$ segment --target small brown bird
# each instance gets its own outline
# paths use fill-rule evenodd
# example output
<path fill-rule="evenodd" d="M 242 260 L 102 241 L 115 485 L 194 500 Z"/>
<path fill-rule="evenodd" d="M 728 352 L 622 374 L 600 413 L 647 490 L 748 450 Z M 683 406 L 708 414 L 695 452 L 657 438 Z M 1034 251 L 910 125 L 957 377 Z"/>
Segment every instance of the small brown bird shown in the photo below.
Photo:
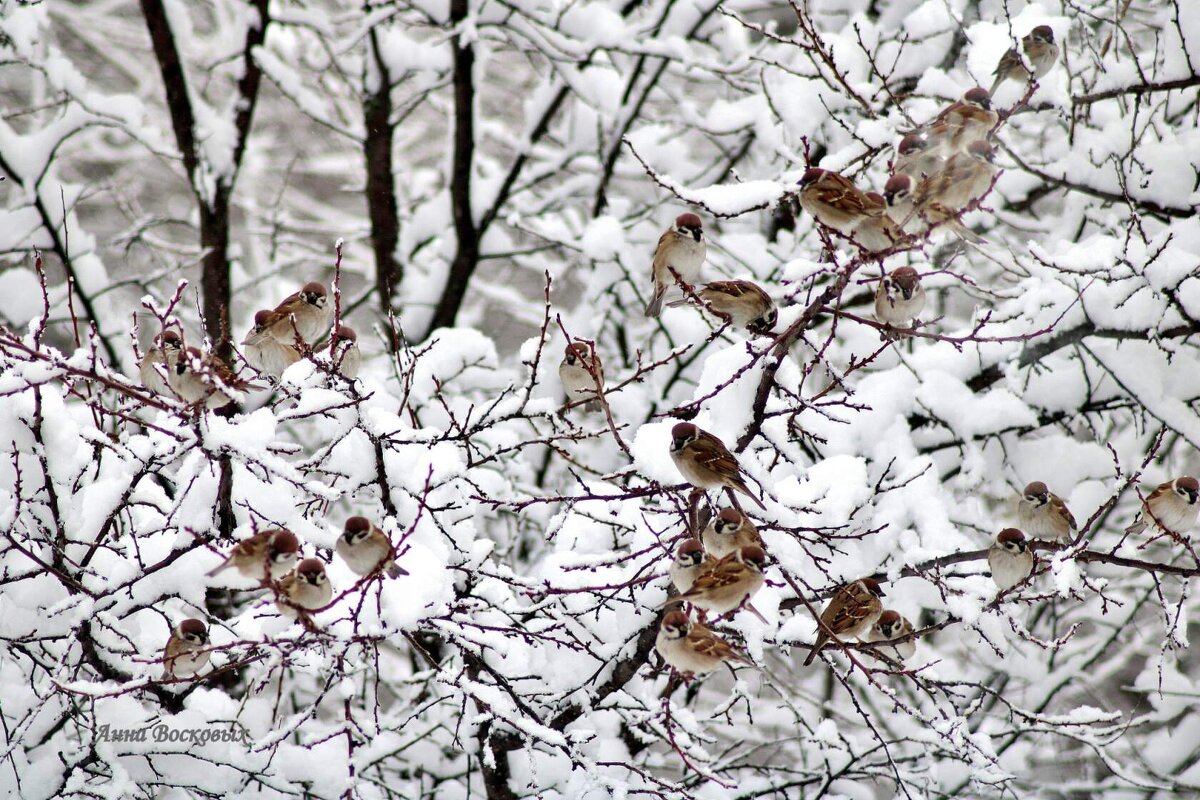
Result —
<path fill-rule="evenodd" d="M 339 373 L 348 380 L 353 381 L 357 376 L 360 370 L 362 362 L 362 356 L 357 341 L 357 333 L 351 328 L 344 325 L 338 325 L 329 338 L 316 349 L 317 353 L 330 351 L 330 360 Z"/>
<path fill-rule="evenodd" d="M 266 320 L 265 329 L 282 342 L 294 345 L 297 332 L 304 342 L 311 346 L 330 331 L 334 315 L 333 305 L 329 300 L 325 286 L 318 282 L 309 282 L 299 291 L 287 297 L 271 312 L 271 316 Z"/>
<path fill-rule="evenodd" d="M 318 559 L 310 558 L 300 562 L 294 571 L 283 577 L 279 582 L 280 596 L 276 600 L 277 609 L 281 615 L 295 619 L 300 615 L 321 609 L 330 604 L 333 596 L 333 590 L 325 571 L 325 564 Z"/>
<path fill-rule="evenodd" d="M 999 114 L 992 109 L 990 94 L 980 86 L 967 90 L 962 99 L 943 109 L 924 129 L 924 133 L 932 148 L 946 158 L 950 158 L 956 153 L 964 151 L 971 142 L 986 140 L 999 121 Z"/>
<path fill-rule="evenodd" d="M 865 578 L 840 586 L 821 614 L 818 637 L 803 666 L 809 666 L 820 651 L 829 641 L 832 635 L 840 639 L 852 637 L 863 638 L 882 615 L 883 607 L 879 598 L 885 594 L 879 583 L 871 578 Z"/>
<path fill-rule="evenodd" d="M 288 343 L 275 335 L 268 329 L 274 318 L 276 326 L 282 323 L 274 317 L 271 310 L 259 310 L 255 315 L 253 328 L 242 341 L 243 355 L 252 368 L 261 374 L 277 378 L 290 366 L 300 360 L 301 356 L 292 343 Z M 290 326 L 290 322 L 283 320 L 285 322 Z"/>
<path fill-rule="evenodd" d="M 169 637 L 164 649 L 161 661 L 164 667 L 161 680 L 190 678 L 195 675 L 207 665 L 210 659 L 210 652 L 205 649 L 208 644 L 208 632 L 205 623 L 198 619 L 190 618 L 182 621 L 177 625 Z"/>
<path fill-rule="evenodd" d="M 604 393 L 604 376 L 603 365 L 591 342 L 576 341 L 566 345 L 564 357 L 559 366 L 560 380 L 566 394 L 568 404 L 586 400 L 583 405 L 584 411 L 588 413 L 602 411 L 603 405 L 599 398 Z"/>
<path fill-rule="evenodd" d="M 675 556 L 669 569 L 669 576 L 672 584 L 678 592 L 683 593 L 690 590 L 696 578 L 706 569 L 710 567 L 716 560 L 711 555 L 707 555 L 701 542 L 692 537 L 683 541 L 676 550 Z"/>
<path fill-rule="evenodd" d="M 892 166 L 892 175 L 909 175 L 915 182 L 942 169 L 944 160 L 928 140 L 920 132 L 911 132 L 902 137 L 896 148 L 896 156 Z"/>
<path fill-rule="evenodd" d="M 1023 59 L 1016 48 L 1010 48 L 1001 58 L 994 72 L 994 80 L 990 92 L 993 96 L 1003 82 L 1010 80 L 1021 83 L 1028 83 L 1034 80 L 1039 80 L 1051 70 L 1059 57 L 1059 48 L 1055 41 L 1053 29 L 1045 24 L 1036 27 L 1022 39 Z M 1034 68 L 1030 74 L 1029 66 Z"/>
<path fill-rule="evenodd" d="M 687 602 L 705 611 L 720 615 L 727 614 L 749 604 L 749 600 L 765 583 L 766 554 L 760 547 L 748 546 L 716 561 L 698 575 L 689 590 L 676 597 L 668 599 L 664 605 Z"/>
<path fill-rule="evenodd" d="M 762 502 L 752 494 L 746 484 L 739 464 L 720 439 L 690 423 L 677 423 L 673 428 L 670 452 L 673 461 L 685 480 L 700 489 L 718 489 L 725 488 L 738 491 L 750 498 L 760 507 L 766 509 Z"/>
<path fill-rule="evenodd" d="M 878 201 L 856 187 L 852 181 L 836 172 L 818 168 L 809 168 L 798 182 L 800 206 L 823 225 L 852 238 L 857 230 L 868 218 L 884 216 L 885 208 Z"/>
<path fill-rule="evenodd" d="M 207 574 L 210 578 L 229 568 L 235 568 L 245 577 L 262 582 L 268 579 L 276 580 L 285 575 L 291 570 L 296 560 L 299 549 L 299 539 L 288 529 L 277 528 L 260 532 L 242 541 L 232 549 L 226 560 Z"/>
<path fill-rule="evenodd" d="M 733 508 L 725 507 L 717 514 L 702 532 L 702 541 L 704 549 L 714 558 L 720 559 L 746 546 L 763 546 L 763 540 L 750 518 Z"/>
<path fill-rule="evenodd" d="M 1200 513 L 1200 484 L 1195 477 L 1183 476 L 1164 483 L 1155 488 L 1145 500 L 1141 512 L 1135 522 L 1126 529 L 1127 533 L 1140 533 L 1152 525 L 1176 535 L 1182 535 L 1196 526 Z"/>
<path fill-rule="evenodd" d="M 912 267 L 903 266 L 895 269 L 880 281 L 875 290 L 875 315 L 878 320 L 886 325 L 896 328 L 907 329 L 911 328 L 925 306 L 926 298 L 925 289 L 921 286 L 919 273 Z"/>
<path fill-rule="evenodd" d="M 1071 540 L 1077 527 L 1076 521 L 1063 500 L 1049 491 L 1045 483 L 1038 481 L 1027 484 L 1018 505 L 1018 519 L 1023 531 L 1034 538 L 1063 542 Z"/>
<path fill-rule="evenodd" d="M 1010 528 L 1001 531 L 988 552 L 988 563 L 994 581 L 1000 591 L 1004 592 L 1021 583 L 1031 574 L 1035 564 L 1034 554 L 1029 549 L 1024 532 Z"/>
<path fill-rule="evenodd" d="M 395 550 L 388 536 L 368 519 L 361 516 L 353 516 L 346 520 L 343 532 L 336 542 L 336 553 L 356 575 L 365 576 L 370 575 L 382 568 L 390 579 L 409 574 L 395 563 Z"/>
<path fill-rule="evenodd" d="M 758 285 L 746 280 L 712 281 L 695 294 L 714 312 L 736 326 L 758 335 L 769 333 L 777 322 L 777 310 L 771 297 Z M 668 304 L 673 306 L 685 304 L 689 300 L 682 300 Z"/>
<path fill-rule="evenodd" d="M 232 403 L 234 399 L 230 392 L 241 393 L 250 388 L 249 384 L 236 376 L 231 368 L 225 361 L 210 353 L 204 353 L 193 347 L 187 347 L 175 358 L 173 367 L 167 372 L 167 383 L 173 393 L 188 405 L 204 404 L 208 409 L 217 409 Z"/>
<path fill-rule="evenodd" d="M 645 310 L 646 317 L 659 317 L 663 303 L 669 289 L 676 285 L 676 279 L 671 272 L 672 267 L 683 282 L 690 285 L 697 282 L 706 254 L 706 247 L 701 219 L 695 213 L 684 213 L 677 217 L 673 226 L 663 233 L 657 245 L 652 264 L 653 295 Z"/>
<path fill-rule="evenodd" d="M 984 140 L 970 142 L 965 153 L 957 153 L 948 159 L 942 171 L 921 181 L 912 194 L 913 214 L 932 226 L 944 226 L 968 241 L 981 242 L 980 238 L 964 226 L 958 218 L 963 212 L 971 209 L 990 191 L 997 169 L 992 160 L 994 153 L 992 146 Z M 906 219 L 902 226 L 908 225 Z"/>
<path fill-rule="evenodd" d="M 710 673 L 726 662 L 753 664 L 739 653 L 702 623 L 693 623 L 684 612 L 674 611 L 665 615 L 656 639 L 656 650 L 668 665 L 686 677 Z"/>
<path fill-rule="evenodd" d="M 911 635 L 915 631 L 911 622 L 894 610 L 884 610 L 875 624 L 867 634 L 866 641 L 871 642 L 886 642 Z M 910 658 L 916 653 L 916 640 L 909 640 L 897 644 L 891 647 L 879 647 L 880 652 L 898 661 L 903 662 Z"/>
<path fill-rule="evenodd" d="M 142 385 L 153 393 L 166 396 L 172 395 L 168 382 L 168 377 L 178 358 L 184 344 L 178 332 L 172 329 L 165 329 L 156 338 L 155 345 L 144 353 L 139 364 L 139 371 Z"/>

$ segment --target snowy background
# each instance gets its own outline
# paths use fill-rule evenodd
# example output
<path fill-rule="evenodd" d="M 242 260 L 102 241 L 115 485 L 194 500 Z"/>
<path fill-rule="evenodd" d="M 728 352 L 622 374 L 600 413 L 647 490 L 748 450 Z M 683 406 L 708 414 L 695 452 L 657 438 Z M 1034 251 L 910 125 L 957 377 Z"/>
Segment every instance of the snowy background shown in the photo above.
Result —
<path fill-rule="evenodd" d="M 1200 661 L 1189 644 L 1200 560 L 1183 542 L 1121 539 L 1149 488 L 1199 469 L 1200 421 L 1200 11 L 1191 0 L 803 0 L 467 0 L 353 3 L 336 0 L 0 0 L 0 794 L 28 797 L 603 798 L 1177 798 L 1200 794 Z M 879 265 L 823 231 L 786 196 L 811 163 L 880 191 L 898 138 L 990 75 L 1003 52 L 1037 24 L 1052 26 L 1064 56 L 998 133 L 999 182 L 966 223 L 989 241 L 976 250 L 936 237 L 886 260 L 917 267 L 931 296 L 918 337 L 884 342 L 869 313 Z M 768 622 L 738 613 L 721 632 L 758 664 L 681 686 L 653 651 L 672 549 L 687 532 L 687 491 L 666 452 L 672 423 L 688 418 L 724 439 L 767 496 L 757 520 L 770 554 L 769 584 L 754 600 Z M 249 329 L 253 315 L 311 280 L 336 280 L 342 317 L 358 331 L 368 362 L 353 385 L 304 360 L 229 416 L 199 415 L 140 390 L 136 361 L 168 318 L 222 353 Z M 709 241 L 705 276 L 755 279 L 781 307 L 773 337 L 750 337 L 688 307 L 646 320 L 650 257 L 661 231 L 685 209 L 701 215 Z M 204 577 L 234 541 L 271 526 L 288 526 L 328 568 L 339 600 L 308 629 L 277 616 L 271 593 L 235 576 Z M 835 650 L 802 669 L 817 628 L 812 614 L 841 582 L 871 573 L 923 635 L 905 670 Z M 1083 532 L 1070 553 L 1042 550 L 1035 580 L 997 604 L 984 553 L 1033 479 L 1064 497 Z M 361 585 L 330 552 L 348 515 L 371 516 L 399 543 L 409 576 Z M 561 408 L 557 366 L 568 336 L 594 341 L 606 367 L 610 416 Z M 192 615 L 209 623 L 213 675 L 162 685 L 158 660 L 171 626 Z M 158 725 L 239 731 L 242 741 L 203 744 L 99 741 L 100 730 Z M 1005 85 L 997 105 L 1014 107 L 1024 87 Z"/>

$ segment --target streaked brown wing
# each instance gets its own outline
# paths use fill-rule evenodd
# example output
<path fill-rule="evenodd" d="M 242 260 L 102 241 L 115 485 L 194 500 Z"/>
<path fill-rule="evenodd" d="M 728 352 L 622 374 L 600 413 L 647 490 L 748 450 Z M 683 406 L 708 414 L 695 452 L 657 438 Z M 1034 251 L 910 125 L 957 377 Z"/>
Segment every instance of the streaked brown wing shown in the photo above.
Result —
<path fill-rule="evenodd" d="M 712 633 L 707 627 L 697 624 L 692 627 L 688 637 L 688 644 L 697 653 L 724 661 L 733 660 L 744 660 L 729 644 Z"/>
<path fill-rule="evenodd" d="M 839 634 L 857 627 L 865 617 L 870 598 L 870 594 L 856 582 L 842 587 L 835 599 L 841 598 L 841 602 L 835 610 L 831 604 L 830 611 L 834 611 L 830 619 L 825 620 L 830 629 Z"/>
<path fill-rule="evenodd" d="M 738 462 L 719 439 L 701 430 L 700 438 L 693 445 L 696 452 L 697 461 L 709 469 L 726 478 L 735 479 L 740 478 L 741 472 Z"/>
<path fill-rule="evenodd" d="M 1070 529 L 1074 530 L 1078 527 L 1075 519 L 1061 498 L 1057 495 L 1051 494 L 1051 504 L 1060 514 L 1066 518 Z"/>

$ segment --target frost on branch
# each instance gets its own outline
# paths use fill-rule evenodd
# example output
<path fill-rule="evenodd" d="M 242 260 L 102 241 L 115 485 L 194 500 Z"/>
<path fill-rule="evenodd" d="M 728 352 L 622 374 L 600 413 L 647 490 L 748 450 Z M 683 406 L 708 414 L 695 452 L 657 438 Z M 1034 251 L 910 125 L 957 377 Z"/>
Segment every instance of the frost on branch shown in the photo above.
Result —
<path fill-rule="evenodd" d="M 364 4 L 145 1 L 97 5 L 8 4 L 0 14 L 7 110 L 0 131 L 0 742 L 0 793 L 23 796 L 514 797 L 1185 797 L 1198 791 L 1192 582 L 1200 573 L 1192 535 L 1200 437 L 1197 101 L 1200 15 L 1183 0 L 1065 3 L 798 0 L 772 9 L 746 2 Z M 947 211 L 917 166 L 910 197 L 887 179 L 917 162 L 898 147 L 909 132 L 982 175 L 975 197 Z M 696 285 L 672 286 L 688 270 L 666 262 L 662 313 L 647 319 L 652 256 L 663 232 L 690 213 L 698 216 L 706 254 Z M 1002 58 L 1038 76 L 1000 83 L 985 118 L 993 162 L 942 114 L 975 86 L 988 87 Z M 669 571 L 687 538 L 730 552 L 729 573 L 759 588 L 722 618 L 712 573 Z M 717 476 L 706 494 L 685 484 L 671 451 L 700 447 Z M 1046 25 L 1062 54 L 1045 70 L 1022 41 Z M 277 528 L 296 534 L 275 582 L 263 582 Z M 382 554 L 348 561 L 344 530 L 369 532 Z M 321 318 L 304 322 L 306 283 L 326 289 Z M 829 186 L 867 211 L 848 220 L 831 212 Z M 238 568 L 210 574 L 247 539 L 261 544 Z M 162 656 L 174 632 L 176 652 L 205 653 L 193 668 Z M 197 353 L 162 351 L 166 331 Z M 158 347 L 146 383 L 137 365 Z"/>

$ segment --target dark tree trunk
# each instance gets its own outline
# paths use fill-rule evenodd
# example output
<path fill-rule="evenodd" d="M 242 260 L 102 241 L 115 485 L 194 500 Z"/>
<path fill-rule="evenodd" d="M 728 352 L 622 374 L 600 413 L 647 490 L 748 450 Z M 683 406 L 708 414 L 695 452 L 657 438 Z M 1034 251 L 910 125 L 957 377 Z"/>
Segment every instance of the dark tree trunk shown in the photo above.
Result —
<path fill-rule="evenodd" d="M 461 36 L 456 36 L 454 43 L 454 146 L 451 182 L 451 195 L 457 244 L 457 250 L 448 273 L 446 284 L 430 325 L 429 330 L 453 325 L 466 293 L 470 279 L 477 265 L 480 253 L 479 236 L 472 210 L 471 181 L 474 141 L 474 91 L 473 76 L 474 52 L 472 46 L 463 43 Z M 452 26 L 457 26 L 467 18 L 469 0 L 450 0 L 450 21 Z"/>
<path fill-rule="evenodd" d="M 376 32 L 373 28 L 370 32 L 370 52 L 377 74 L 377 85 L 367 92 L 364 102 L 366 137 L 364 143 L 364 154 L 366 165 L 366 197 L 371 227 L 371 236 L 376 268 L 375 284 L 381 312 L 389 320 L 394 310 L 394 291 L 403 278 L 403 268 L 396 258 L 399 236 L 399 226 L 393 169 L 393 137 L 391 89 L 391 77 L 380 55 Z M 392 350 L 398 347 L 394 329 L 389 325 Z"/>

